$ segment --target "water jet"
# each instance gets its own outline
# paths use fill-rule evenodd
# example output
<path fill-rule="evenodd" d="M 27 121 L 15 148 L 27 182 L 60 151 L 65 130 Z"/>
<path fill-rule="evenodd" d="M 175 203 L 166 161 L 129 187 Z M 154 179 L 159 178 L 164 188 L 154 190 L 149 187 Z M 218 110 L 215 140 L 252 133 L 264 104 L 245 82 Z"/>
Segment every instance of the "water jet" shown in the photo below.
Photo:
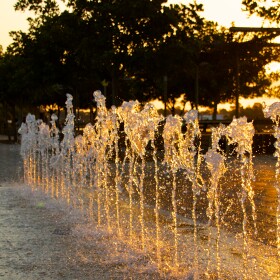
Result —
<path fill-rule="evenodd" d="M 79 208 L 87 217 L 90 223 L 109 232 L 113 232 L 130 246 L 142 251 L 156 264 L 161 273 L 171 272 L 179 277 L 191 277 L 198 279 L 280 279 L 280 190 L 279 186 L 280 162 L 279 125 L 280 105 L 276 104 L 264 108 L 265 115 L 274 121 L 275 152 L 274 159 L 276 158 L 274 187 L 276 192 L 275 217 L 273 224 L 267 225 L 267 230 L 276 234 L 266 242 L 258 218 L 263 206 L 256 199 L 255 187 L 256 179 L 252 147 L 254 132 L 253 122 L 247 122 L 246 117 L 235 119 L 227 126 L 221 125 L 212 129 L 211 145 L 206 153 L 201 150 L 201 131 L 199 125 L 197 111 L 191 110 L 182 117 L 172 115 L 165 118 L 157 113 L 156 109 L 150 104 L 143 106 L 137 101 L 124 102 L 121 107 L 106 108 L 106 99 L 99 90 L 93 94 L 97 106 L 97 114 L 94 124 L 86 125 L 82 135 L 74 136 L 73 97 L 68 93 L 66 102 L 67 114 L 62 132 L 64 138 L 60 141 L 55 115 L 51 116 L 50 126 L 36 119 L 34 115 L 28 114 L 19 131 L 22 135 L 21 148 L 24 170 L 24 180 L 33 190 L 40 189 L 55 199 L 65 200 L 69 207 Z M 225 138 L 230 151 L 221 148 L 220 141 Z"/>

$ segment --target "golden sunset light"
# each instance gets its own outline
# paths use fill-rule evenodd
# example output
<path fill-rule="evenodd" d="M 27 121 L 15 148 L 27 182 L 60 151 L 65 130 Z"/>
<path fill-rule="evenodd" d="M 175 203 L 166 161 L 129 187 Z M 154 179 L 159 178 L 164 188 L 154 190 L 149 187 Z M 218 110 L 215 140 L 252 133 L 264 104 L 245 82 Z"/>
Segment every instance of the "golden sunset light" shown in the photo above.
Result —
<path fill-rule="evenodd" d="M 0 0 L 0 280 L 27 279 L 79 279 L 83 280 L 104 279 L 173 279 L 280 280 L 280 12 L 280 0 Z"/>

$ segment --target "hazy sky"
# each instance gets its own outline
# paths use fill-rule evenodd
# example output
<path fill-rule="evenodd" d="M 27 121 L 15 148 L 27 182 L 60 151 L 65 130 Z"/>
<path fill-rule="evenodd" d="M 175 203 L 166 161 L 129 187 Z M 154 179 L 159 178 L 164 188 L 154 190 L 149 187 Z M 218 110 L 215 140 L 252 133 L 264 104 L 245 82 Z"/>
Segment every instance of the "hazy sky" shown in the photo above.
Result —
<path fill-rule="evenodd" d="M 26 19 L 28 17 L 27 13 L 17 12 L 15 12 L 13 7 L 16 2 L 15 0 L 0 0 L 0 45 L 2 45 L 4 49 L 12 42 L 11 38 L 9 36 L 9 32 L 12 31 L 23 30 L 27 30 L 28 26 Z"/>
<path fill-rule="evenodd" d="M 261 26 L 262 22 L 259 18 L 253 17 L 248 18 L 247 14 L 241 10 L 241 0 L 197 0 L 198 3 L 203 3 L 205 11 L 203 15 L 206 18 L 217 22 L 221 25 L 228 27 L 230 27 L 232 22 L 235 22 L 235 26 Z M 14 6 L 17 1 L 15 0 L 0 0 L 0 45 L 2 45 L 4 49 L 12 42 L 11 38 L 9 36 L 9 31 L 15 31 L 20 30 L 27 31 L 28 26 L 26 18 L 32 14 L 25 12 L 14 11 Z M 186 0 L 169 0 L 169 3 L 179 3 L 179 2 L 187 4 L 194 1 Z"/>
<path fill-rule="evenodd" d="M 204 14 L 203 14 L 206 19 L 215 21 L 222 25 L 226 27 L 230 27 L 232 22 L 235 22 L 235 26 L 259 26 L 262 24 L 262 20 L 256 16 L 248 18 L 248 13 L 242 12 L 242 0 L 197 0 L 197 3 L 202 3 L 204 7 Z M 186 4 L 194 1 L 186 0 L 169 0 L 168 3 L 181 3 Z"/>

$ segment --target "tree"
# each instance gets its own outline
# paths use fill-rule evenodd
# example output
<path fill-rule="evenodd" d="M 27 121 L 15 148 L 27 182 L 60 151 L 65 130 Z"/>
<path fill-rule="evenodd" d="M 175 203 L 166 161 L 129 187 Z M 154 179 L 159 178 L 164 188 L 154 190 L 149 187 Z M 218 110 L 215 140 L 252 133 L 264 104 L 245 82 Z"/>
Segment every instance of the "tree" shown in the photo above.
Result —
<path fill-rule="evenodd" d="M 73 13 L 66 12 L 45 19 L 44 24 L 31 28 L 27 34 L 20 32 L 14 32 L 14 43 L 8 47 L 8 52 L 14 55 L 20 55 L 23 59 L 27 60 L 32 69 L 35 74 L 31 82 L 33 90 L 37 93 L 36 104 L 47 104 L 56 102 L 63 107 L 66 92 L 70 91 L 74 95 L 80 91 L 87 91 L 89 80 L 94 83 L 97 65 L 95 69 L 89 67 L 92 58 L 87 60 L 83 48 L 85 44 L 88 29 L 85 23 Z M 88 93 L 87 102 L 91 99 Z M 89 91 L 92 92 L 92 87 Z"/>
<path fill-rule="evenodd" d="M 169 16 L 175 19 L 172 27 L 172 31 L 162 38 L 156 47 L 152 48 L 139 48 L 132 58 L 131 68 L 129 70 L 134 77 L 133 81 L 139 81 L 143 86 L 138 88 L 144 92 L 143 99 L 150 99 L 155 98 L 167 102 L 173 112 L 176 98 L 186 91 L 193 82 L 189 83 L 188 81 L 193 80 L 194 65 L 196 64 L 196 58 L 199 51 L 200 37 L 202 33 L 204 22 L 198 13 L 202 11 L 202 5 L 194 3 L 187 6 L 183 5 L 170 5 Z M 167 97 L 164 96 L 165 88 L 167 85 Z"/>
<path fill-rule="evenodd" d="M 29 103 L 30 99 L 28 98 L 29 94 L 29 88 L 30 77 L 32 76 L 33 72 L 28 63 L 18 55 L 12 55 L 5 53 L 0 59 L 0 101 L 6 109 L 8 119 L 12 120 L 12 130 L 15 140 L 17 139 L 17 135 L 16 124 L 17 120 L 22 117 L 16 113 L 16 109 L 25 105 L 30 105 Z"/>
<path fill-rule="evenodd" d="M 23 11 L 27 10 L 35 12 L 35 14 L 38 16 L 35 18 L 39 19 L 40 18 L 42 20 L 49 17 L 52 17 L 59 14 L 60 12 L 58 1 L 54 0 L 18 0 L 15 5 L 15 10 L 19 10 Z M 40 22 L 43 23 L 43 21 Z"/>
<path fill-rule="evenodd" d="M 173 28 L 178 25 L 177 11 L 173 7 L 162 6 L 167 1 L 158 0 L 154 1 L 144 0 L 138 1 L 121 0 L 117 1 L 69 1 L 69 4 L 74 11 L 87 21 L 92 30 L 89 41 L 98 39 L 98 45 L 96 46 L 101 62 L 101 69 L 103 69 L 105 75 L 105 79 L 111 81 L 109 86 L 112 92 L 111 99 L 111 103 L 121 103 L 123 99 L 134 98 L 136 93 L 138 99 L 146 99 L 135 89 L 127 91 L 128 87 L 132 85 L 141 86 L 141 82 L 134 74 L 136 57 L 143 55 L 141 59 L 145 61 L 149 58 L 153 57 L 166 37 L 173 33 Z M 150 91 L 145 97 L 150 96 Z M 138 82 L 135 83 L 135 77 Z"/>
<path fill-rule="evenodd" d="M 280 20 L 280 2 L 274 0 L 269 3 L 264 2 L 266 1 L 254 0 L 256 1 L 248 0 L 243 0 L 242 3 L 245 8 L 245 10 L 251 14 L 255 14 L 267 20 L 272 23 L 276 23 L 279 24 Z M 273 73 L 269 74 L 271 80 L 273 84 L 272 87 L 267 90 L 267 93 L 270 95 L 279 96 L 279 85 L 275 84 L 275 82 L 279 80 L 279 73 Z M 279 48 L 273 47 L 271 47 L 271 51 L 275 53 L 279 53 Z M 280 32 L 274 32 L 274 37 L 279 36 Z M 274 60 L 279 62 L 279 57 L 275 56 Z"/>
<path fill-rule="evenodd" d="M 123 99 L 130 98 L 126 90 L 129 85 L 133 84 L 136 70 L 134 64 L 136 57 L 143 55 L 147 58 L 156 60 L 155 55 L 167 40 L 168 38 L 173 36 L 174 31 L 179 29 L 179 24 L 183 25 L 184 6 L 162 6 L 166 1 L 161 0 L 151 1 L 147 0 L 135 1 L 124 0 L 112 1 L 66 1 L 72 12 L 57 13 L 56 1 L 44 1 L 20 0 L 16 5 L 17 9 L 33 9 L 38 16 L 38 20 L 31 21 L 31 28 L 28 36 L 16 36 L 17 47 L 25 49 L 23 53 L 33 53 L 35 63 L 41 61 L 41 68 L 40 75 L 45 77 L 44 68 L 54 76 L 56 72 L 60 81 L 64 80 L 58 73 L 66 73 L 61 70 L 69 69 L 68 74 L 63 76 L 69 81 L 80 81 L 84 85 L 86 80 L 95 81 L 88 73 L 97 73 L 96 78 L 99 82 L 99 88 L 103 80 L 110 80 L 111 97 L 109 101 L 116 103 L 117 96 L 120 104 Z M 150 87 L 151 83 L 145 82 L 146 93 L 143 99 L 138 89 L 127 91 L 134 97 L 145 100 L 153 91 Z M 49 83 L 56 83 L 59 81 L 53 77 L 48 77 Z M 75 18 L 77 24 L 72 27 L 70 18 Z M 72 35 L 74 43 L 69 42 L 68 32 Z M 141 87 L 141 78 L 135 85 Z M 60 65 L 62 59 L 64 66 Z"/>
<path fill-rule="evenodd" d="M 267 1 L 259 0 L 243 0 L 242 3 L 246 11 L 250 13 L 251 14 L 255 14 L 271 22 L 274 22 L 279 23 L 280 21 L 280 2 L 277 0 L 273 0 L 269 2 L 271 3 L 267 3 Z"/>
<path fill-rule="evenodd" d="M 34 95 L 36 103 L 41 104 L 57 102 L 63 105 L 67 90 L 75 96 L 76 106 L 87 106 L 94 90 L 103 88 L 102 81 L 106 83 L 108 105 L 121 104 L 123 100 L 136 99 L 143 102 L 156 98 L 167 102 L 174 112 L 175 101 L 183 92 L 194 108 L 199 104 L 213 107 L 215 114 L 218 103 L 233 99 L 238 85 L 243 96 L 249 96 L 262 93 L 268 83 L 264 74 L 264 65 L 274 57 L 276 53 L 270 53 L 265 45 L 272 37 L 258 35 L 250 37 L 234 36 L 228 30 L 221 28 L 215 23 L 207 21 L 200 16 L 203 6 L 195 2 L 188 5 L 164 5 L 166 1 L 160 0 L 133 0 L 101 1 L 73 0 L 65 1 L 69 9 L 61 13 L 58 8 L 58 1 L 50 0 L 19 0 L 16 5 L 16 9 L 29 9 L 35 11 L 36 17 L 30 21 L 29 33 L 13 32 L 14 43 L 9 46 L 8 53 L 20 57 L 28 66 L 31 74 L 24 77 L 28 79 L 28 91 Z M 166 86 L 168 95 L 165 97 Z M 240 51 L 235 52 L 241 46 Z"/>

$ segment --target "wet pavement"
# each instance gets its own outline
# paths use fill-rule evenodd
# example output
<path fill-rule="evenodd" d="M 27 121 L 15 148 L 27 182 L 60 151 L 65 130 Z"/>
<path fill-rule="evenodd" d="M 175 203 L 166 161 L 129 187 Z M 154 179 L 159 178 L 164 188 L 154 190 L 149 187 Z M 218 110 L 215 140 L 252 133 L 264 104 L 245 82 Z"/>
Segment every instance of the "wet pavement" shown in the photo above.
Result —
<path fill-rule="evenodd" d="M 117 279 L 174 279 L 170 275 L 160 276 L 155 265 L 149 262 L 147 258 L 139 252 L 131 250 L 111 233 L 105 232 L 93 226 L 89 225 L 81 213 L 64 205 L 61 201 L 47 197 L 38 190 L 32 192 L 30 188 L 24 185 L 22 178 L 22 162 L 19 154 L 20 146 L 16 144 L 0 144 L 0 280 L 24 280 L 53 279 L 62 280 Z M 264 234 L 269 235 L 267 228 L 271 228 L 268 217 L 275 219 L 275 195 L 273 191 L 273 182 L 275 159 L 263 155 L 255 164 L 257 169 L 256 202 L 260 210 L 259 217 L 260 228 L 266 229 Z M 267 279 L 279 279 L 275 276 Z M 275 229 L 271 234 L 275 237 Z M 183 279 L 193 279 L 187 277 Z"/>
<path fill-rule="evenodd" d="M 22 161 L 20 155 L 20 145 L 16 144 L 0 144 L 0 182 L 18 182 L 21 180 L 22 176 Z"/>
<path fill-rule="evenodd" d="M 22 171 L 19 153 L 19 145 L 0 144 L 0 280 L 13 280 L 64 279 L 70 280 L 79 279 L 83 280 L 90 279 L 166 279 L 160 277 L 155 268 L 142 255 L 135 252 L 128 251 L 114 240 L 114 236 L 94 230 L 84 221 L 82 216 L 53 199 L 48 198 L 39 192 L 33 192 L 21 182 Z"/>

